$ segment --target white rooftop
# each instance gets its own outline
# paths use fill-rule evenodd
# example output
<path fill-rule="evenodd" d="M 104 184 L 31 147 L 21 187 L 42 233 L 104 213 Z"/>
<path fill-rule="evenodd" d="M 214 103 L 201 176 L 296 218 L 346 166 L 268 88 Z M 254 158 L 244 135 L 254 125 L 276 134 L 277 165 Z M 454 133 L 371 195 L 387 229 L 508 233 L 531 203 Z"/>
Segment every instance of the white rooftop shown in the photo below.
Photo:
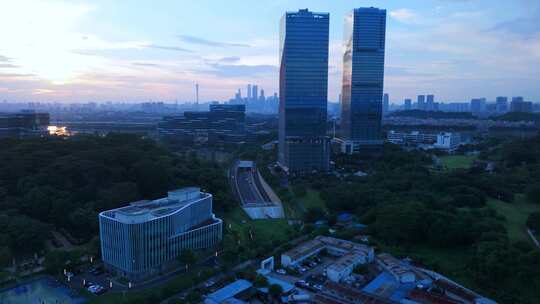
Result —
<path fill-rule="evenodd" d="M 102 212 L 102 215 L 116 220 L 123 223 L 140 223 L 145 222 L 174 213 L 190 203 L 205 197 L 209 196 L 209 194 L 201 192 L 199 187 L 187 187 L 168 192 L 168 196 L 164 198 L 153 200 L 145 200 L 133 202 L 127 206 Z"/>

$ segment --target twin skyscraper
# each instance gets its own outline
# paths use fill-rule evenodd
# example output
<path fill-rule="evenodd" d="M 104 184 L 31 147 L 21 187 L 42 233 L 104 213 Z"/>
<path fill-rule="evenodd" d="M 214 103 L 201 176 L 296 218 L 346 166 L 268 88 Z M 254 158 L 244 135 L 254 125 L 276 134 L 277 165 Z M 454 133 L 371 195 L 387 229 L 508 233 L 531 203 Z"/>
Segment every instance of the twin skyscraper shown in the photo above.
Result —
<path fill-rule="evenodd" d="M 297 12 L 287 12 L 282 18 L 280 28 L 280 94 L 279 117 L 279 146 L 278 163 L 290 172 L 328 171 L 330 158 L 330 143 L 327 134 L 328 66 L 329 54 L 329 13 L 315 13 L 304 9 Z M 352 153 L 380 149 L 383 143 L 381 131 L 385 47 L 386 11 L 375 8 L 357 8 L 345 17 L 345 22 L 341 111 L 341 128 L 339 141 L 343 153 Z"/>

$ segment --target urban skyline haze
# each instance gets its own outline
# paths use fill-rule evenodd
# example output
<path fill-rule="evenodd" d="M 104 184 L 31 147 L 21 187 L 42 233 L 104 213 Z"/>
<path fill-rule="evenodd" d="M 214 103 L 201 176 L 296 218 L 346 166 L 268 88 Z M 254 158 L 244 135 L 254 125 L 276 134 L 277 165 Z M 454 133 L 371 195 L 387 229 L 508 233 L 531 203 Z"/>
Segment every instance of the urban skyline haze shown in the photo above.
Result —
<path fill-rule="evenodd" d="M 435 94 L 438 101 L 467 101 L 474 97 L 523 96 L 534 101 L 539 101 L 540 65 L 540 2 L 529 0 L 495 3 L 483 0 L 368 1 L 322 0 L 270 1 L 229 1 L 225 4 L 217 1 L 163 1 L 157 5 L 142 1 L 125 2 L 87 1 L 24 0 L 20 1 L 3 1 L 0 13 L 0 100 L 17 101 L 67 102 L 110 101 L 123 102 L 157 100 L 182 102 L 195 100 L 195 83 L 200 84 L 200 101 L 228 100 L 240 87 L 244 96 L 246 83 L 256 83 L 270 95 L 278 91 L 279 18 L 286 12 L 308 7 L 313 12 L 330 12 L 330 41 L 328 99 L 336 102 L 341 90 L 344 16 L 354 8 L 374 6 L 388 10 L 385 86 L 392 103 L 421 94 Z"/>

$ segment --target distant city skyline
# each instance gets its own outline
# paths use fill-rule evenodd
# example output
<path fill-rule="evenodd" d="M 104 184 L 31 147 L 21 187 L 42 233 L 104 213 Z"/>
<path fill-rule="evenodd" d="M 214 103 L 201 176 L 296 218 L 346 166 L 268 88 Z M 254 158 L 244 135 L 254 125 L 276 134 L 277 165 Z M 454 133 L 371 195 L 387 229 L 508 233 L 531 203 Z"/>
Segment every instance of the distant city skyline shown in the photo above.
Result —
<path fill-rule="evenodd" d="M 298 0 L 294 1 L 235 1 L 221 2 L 202 0 L 195 3 L 184 1 L 162 1 L 158 5 L 143 1 L 115 2 L 101 0 L 87 1 L 22 0 L 4 2 L 0 14 L 0 101 L 73 102 L 141 102 L 150 100 L 192 102 L 196 100 L 195 83 L 199 84 L 200 102 L 228 100 L 238 88 L 245 88 L 246 83 L 256 83 L 268 93 L 278 91 L 279 35 L 277 23 L 284 12 L 307 8 L 315 12 L 330 12 L 330 43 L 328 97 L 329 101 L 337 101 L 341 90 L 344 18 L 353 8 L 373 6 L 388 10 L 386 59 L 384 92 L 389 93 L 392 103 L 402 103 L 405 98 L 413 99 L 424 91 L 435 95 L 438 101 L 468 101 L 478 96 L 493 100 L 498 96 L 524 96 L 526 100 L 540 101 L 537 85 L 540 80 L 540 27 L 537 21 L 540 16 L 540 2 L 531 0 L 497 3 L 485 0 L 469 1 L 434 0 L 401 2 L 395 1 Z"/>

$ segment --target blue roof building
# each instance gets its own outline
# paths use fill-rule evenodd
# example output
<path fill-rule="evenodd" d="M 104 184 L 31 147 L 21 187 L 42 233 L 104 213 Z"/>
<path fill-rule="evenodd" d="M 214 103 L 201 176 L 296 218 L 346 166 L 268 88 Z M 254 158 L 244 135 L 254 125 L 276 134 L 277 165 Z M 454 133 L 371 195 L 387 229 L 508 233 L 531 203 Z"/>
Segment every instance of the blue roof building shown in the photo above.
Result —
<path fill-rule="evenodd" d="M 250 289 L 254 285 L 246 280 L 240 279 L 218 290 L 213 293 L 206 296 L 204 303 L 207 304 L 230 303 L 231 304 L 243 303 L 243 301 L 236 299 L 235 296 Z"/>

